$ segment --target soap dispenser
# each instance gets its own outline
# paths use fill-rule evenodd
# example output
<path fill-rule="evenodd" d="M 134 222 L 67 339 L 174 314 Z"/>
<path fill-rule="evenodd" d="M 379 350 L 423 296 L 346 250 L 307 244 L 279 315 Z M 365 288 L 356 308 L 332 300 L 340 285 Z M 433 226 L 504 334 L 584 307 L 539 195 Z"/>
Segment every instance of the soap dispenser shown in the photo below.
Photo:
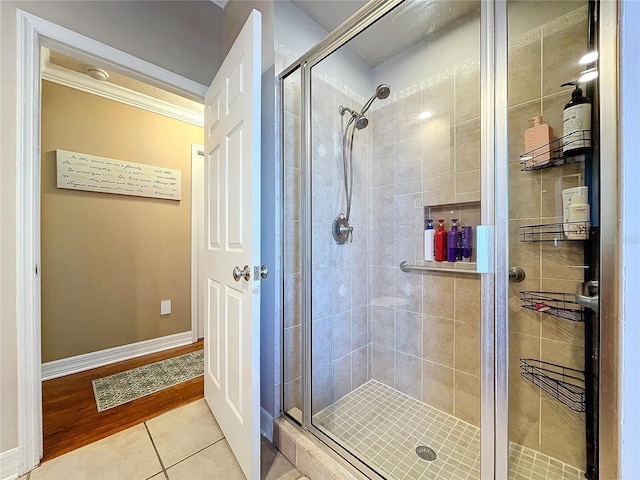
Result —
<path fill-rule="evenodd" d="M 434 251 L 435 261 L 440 262 L 447 260 L 447 232 L 444 225 L 444 219 L 439 219 L 438 222 L 439 222 L 438 229 L 435 233 L 434 244 Z"/>
<path fill-rule="evenodd" d="M 574 156 L 586 153 L 591 149 L 591 111 L 592 107 L 591 102 L 587 97 L 583 96 L 582 91 L 579 87 L 577 82 L 568 82 L 561 85 L 562 87 L 567 86 L 575 86 L 571 99 L 564 107 L 563 116 L 563 152 L 564 156 Z"/>
<path fill-rule="evenodd" d="M 525 131 L 525 150 L 529 156 L 525 162 L 525 167 L 530 167 L 547 163 L 551 159 L 550 150 L 550 144 L 552 136 L 552 131 L 549 125 L 543 122 L 542 116 L 539 115 L 529 119 L 533 122 L 533 126 Z"/>

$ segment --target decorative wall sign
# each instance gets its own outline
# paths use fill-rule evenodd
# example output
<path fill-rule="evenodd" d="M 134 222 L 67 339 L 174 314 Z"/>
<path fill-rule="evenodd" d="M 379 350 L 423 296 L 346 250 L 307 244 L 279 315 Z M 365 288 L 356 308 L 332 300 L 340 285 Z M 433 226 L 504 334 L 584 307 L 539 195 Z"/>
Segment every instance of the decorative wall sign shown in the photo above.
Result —
<path fill-rule="evenodd" d="M 181 171 L 167 168 L 118 160 L 85 154 L 60 150 L 56 150 L 57 172 L 57 188 L 157 198 L 172 200 L 181 200 Z"/>

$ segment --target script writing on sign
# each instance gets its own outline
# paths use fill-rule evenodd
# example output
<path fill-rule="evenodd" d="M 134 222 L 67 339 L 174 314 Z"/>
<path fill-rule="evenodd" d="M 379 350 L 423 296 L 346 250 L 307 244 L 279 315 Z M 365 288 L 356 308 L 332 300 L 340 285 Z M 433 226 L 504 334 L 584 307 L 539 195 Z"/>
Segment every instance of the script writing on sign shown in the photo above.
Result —
<path fill-rule="evenodd" d="M 173 200 L 181 200 L 181 171 L 167 168 L 118 160 L 85 154 L 60 150 L 56 150 L 57 182 L 57 188 L 127 195 L 149 197 Z"/>

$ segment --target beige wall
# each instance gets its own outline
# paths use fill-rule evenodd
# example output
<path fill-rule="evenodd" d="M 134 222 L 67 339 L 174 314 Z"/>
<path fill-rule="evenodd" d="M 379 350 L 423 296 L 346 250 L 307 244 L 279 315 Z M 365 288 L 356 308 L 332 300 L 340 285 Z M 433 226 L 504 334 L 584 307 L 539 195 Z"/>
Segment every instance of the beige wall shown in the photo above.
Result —
<path fill-rule="evenodd" d="M 190 222 L 191 144 L 203 142 L 202 128 L 43 80 L 42 99 L 42 187 L 41 210 L 42 274 L 42 361 L 46 362 L 190 330 Z M 182 200 L 178 201 L 60 189 L 56 188 L 55 149 L 60 149 L 176 169 L 182 171 Z M 160 317 L 160 300 L 172 299 L 172 314 Z"/>

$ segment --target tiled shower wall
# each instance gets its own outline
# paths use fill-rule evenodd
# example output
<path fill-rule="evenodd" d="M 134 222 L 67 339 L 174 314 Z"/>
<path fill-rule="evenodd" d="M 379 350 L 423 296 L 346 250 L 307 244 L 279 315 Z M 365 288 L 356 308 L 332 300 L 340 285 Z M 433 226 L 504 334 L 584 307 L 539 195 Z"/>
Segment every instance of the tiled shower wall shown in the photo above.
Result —
<path fill-rule="evenodd" d="M 339 212 L 347 213 L 343 180 L 342 135 L 347 117 L 341 117 L 338 112 L 340 105 L 359 110 L 363 105 L 315 74 L 312 81 L 312 109 L 313 113 L 312 136 L 312 298 L 312 407 L 314 414 L 370 379 L 370 316 L 367 287 L 368 214 L 366 206 L 369 198 L 367 170 L 369 152 L 366 133 L 356 132 L 353 153 L 354 173 L 353 196 L 350 223 L 354 228 L 353 240 L 338 246 L 331 235 L 332 222 Z M 301 236 L 300 213 L 301 209 L 300 118 L 300 77 L 295 75 L 286 85 L 285 100 L 285 217 L 288 227 L 284 240 L 285 248 L 285 297 L 284 314 L 285 410 L 296 407 L 302 411 L 301 306 Z"/>
<path fill-rule="evenodd" d="M 461 225 L 479 225 L 480 171 L 480 82 L 478 62 L 473 60 L 441 73 L 436 78 L 425 79 L 415 91 L 399 92 L 400 99 L 384 104 L 374 111 L 371 141 L 373 152 L 371 170 L 372 185 L 370 274 L 371 278 L 372 344 L 372 377 L 413 397 L 475 425 L 479 425 L 480 397 L 479 369 L 480 365 L 480 278 L 472 275 L 441 273 L 403 273 L 398 266 L 403 261 L 421 265 L 423 259 L 424 207 L 462 202 L 477 202 L 460 213 L 460 208 L 438 209 L 449 230 L 452 218 L 461 218 Z M 431 113 L 431 117 L 424 121 L 417 118 L 424 111 Z"/>
<path fill-rule="evenodd" d="M 509 126 L 510 248 L 511 264 L 522 267 L 528 276 L 521 284 L 510 284 L 510 440 L 542 452 L 581 469 L 585 468 L 585 414 L 574 412 L 519 376 L 519 358 L 533 358 L 584 370 L 584 324 L 561 319 L 521 308 L 518 295 L 521 290 L 575 293 L 584 278 L 583 242 L 566 242 L 520 243 L 517 227 L 524 225 L 536 225 L 561 221 L 562 209 L 561 190 L 584 184 L 583 163 L 529 172 L 522 172 L 518 157 L 524 150 L 524 132 L 531 124 L 528 119 L 542 114 L 544 121 L 552 127 L 556 138 L 562 136 L 562 109 L 571 97 L 571 88 L 560 88 L 561 83 L 577 79 L 581 69 L 577 60 L 587 52 L 587 6 L 549 22 L 509 43 Z M 530 16 L 535 15 L 535 9 L 546 8 L 533 2 L 528 5 Z"/>

